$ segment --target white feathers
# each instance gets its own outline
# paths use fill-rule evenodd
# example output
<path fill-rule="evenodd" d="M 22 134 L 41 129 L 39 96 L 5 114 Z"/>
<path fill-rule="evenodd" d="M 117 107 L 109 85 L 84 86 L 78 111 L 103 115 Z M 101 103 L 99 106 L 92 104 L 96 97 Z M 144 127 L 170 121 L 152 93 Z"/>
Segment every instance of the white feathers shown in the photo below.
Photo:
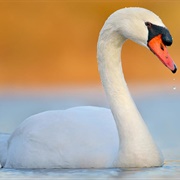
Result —
<path fill-rule="evenodd" d="M 161 166 L 163 163 L 163 159 L 148 130 L 132 99 L 125 81 L 123 74 L 120 57 L 121 48 L 126 39 L 130 39 L 146 47 L 148 32 L 144 22 L 149 21 L 158 25 L 164 26 L 158 16 L 148 10 L 141 8 L 126 8 L 117 11 L 110 16 L 103 27 L 100 34 L 97 47 L 98 51 L 98 66 L 100 73 L 102 82 L 107 95 L 111 110 L 97 107 L 79 107 L 73 108 L 63 111 L 49 111 L 35 115 L 25 120 L 14 132 L 10 137 L 5 167 L 16 168 L 99 168 L 122 167 L 142 167 Z"/>

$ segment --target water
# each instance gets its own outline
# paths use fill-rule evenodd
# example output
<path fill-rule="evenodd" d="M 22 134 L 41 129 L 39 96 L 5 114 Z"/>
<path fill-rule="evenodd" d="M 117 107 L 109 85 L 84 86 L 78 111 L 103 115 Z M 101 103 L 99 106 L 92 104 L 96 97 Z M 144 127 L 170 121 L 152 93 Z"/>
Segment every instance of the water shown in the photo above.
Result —
<path fill-rule="evenodd" d="M 137 88 L 133 85 L 130 89 L 134 92 L 133 97 L 153 137 L 160 148 L 165 158 L 165 163 L 163 167 L 153 168 L 141 168 L 121 169 L 117 168 L 107 169 L 0 169 L 0 179 L 7 179 L 11 178 L 22 179 L 28 178 L 45 179 L 116 179 L 147 179 L 164 178 L 171 179 L 180 177 L 180 140 L 179 142 L 180 133 L 179 129 L 180 125 L 179 119 L 180 115 L 179 106 L 180 108 L 180 95 L 177 87 L 176 92 L 168 86 L 154 86 L 150 88 L 146 86 Z M 43 111 L 53 109 L 63 109 L 74 106 L 85 105 L 103 106 L 107 107 L 108 105 L 106 101 L 105 96 L 101 88 L 94 87 L 90 88 L 79 89 L 73 88 L 64 89 L 60 91 L 56 90 L 46 91 L 21 91 L 17 92 L 7 91 L 1 92 L 0 97 L 0 132 L 5 133 L 9 133 L 13 131 L 21 121 L 33 114 Z"/>
<path fill-rule="evenodd" d="M 29 179 L 33 178 L 40 179 L 71 179 L 101 179 L 106 180 L 106 179 L 110 180 L 117 179 L 153 179 L 160 178 L 169 179 L 176 178 L 180 177 L 180 163 L 178 162 L 167 162 L 163 167 L 153 168 L 144 168 L 122 169 L 118 168 L 108 169 L 53 169 L 49 170 L 45 169 L 15 170 L 9 169 L 1 169 L 0 172 L 0 178 L 5 180 L 6 179 L 12 178 L 21 179 Z"/>

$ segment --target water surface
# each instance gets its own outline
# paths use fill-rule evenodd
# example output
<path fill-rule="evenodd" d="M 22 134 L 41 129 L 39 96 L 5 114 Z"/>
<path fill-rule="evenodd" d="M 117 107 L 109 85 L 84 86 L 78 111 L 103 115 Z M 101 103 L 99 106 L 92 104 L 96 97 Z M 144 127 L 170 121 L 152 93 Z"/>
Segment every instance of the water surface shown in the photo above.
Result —
<path fill-rule="evenodd" d="M 180 94 L 177 85 L 175 91 L 170 86 L 164 87 L 160 86 L 150 90 L 148 87 L 138 88 L 131 87 L 131 90 L 134 90 L 133 97 L 153 137 L 160 148 L 165 158 L 165 163 L 163 167 L 153 168 L 141 168 L 121 169 L 117 168 L 107 169 L 0 169 L 0 179 L 6 179 L 12 178 L 21 179 L 29 178 L 46 179 L 54 179 L 58 178 L 63 179 L 115 179 L 119 178 L 124 179 L 147 179 L 166 178 L 164 179 L 180 178 L 180 130 Z M 88 105 L 109 107 L 105 97 L 105 96 L 101 88 L 91 87 L 78 89 L 74 88 L 51 91 L 29 91 L 24 92 L 5 91 L 0 93 L 0 133 L 11 133 L 18 125 L 22 121 L 29 116 L 43 111 L 57 109 L 64 109 L 75 106 Z"/>

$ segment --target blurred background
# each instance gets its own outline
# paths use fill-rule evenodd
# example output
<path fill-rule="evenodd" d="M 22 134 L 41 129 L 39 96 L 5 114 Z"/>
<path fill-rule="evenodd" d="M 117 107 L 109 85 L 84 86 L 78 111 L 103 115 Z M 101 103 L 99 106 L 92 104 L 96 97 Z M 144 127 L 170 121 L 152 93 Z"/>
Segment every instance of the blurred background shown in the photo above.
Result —
<path fill-rule="evenodd" d="M 99 32 L 108 16 L 115 11 L 121 8 L 133 6 L 137 6 L 147 8 L 159 15 L 170 31 L 174 39 L 173 45 L 167 49 L 179 68 L 180 66 L 179 52 L 180 46 L 180 35 L 179 31 L 180 23 L 179 19 L 180 13 L 180 2 L 176 0 L 162 1 L 132 0 L 126 1 L 118 0 L 90 0 L 78 1 L 74 0 L 54 1 L 47 0 L 17 1 L 0 1 L 0 132 L 12 132 L 17 126 L 22 121 L 29 116 L 42 111 L 54 109 L 63 109 L 74 106 L 83 105 L 108 106 L 101 84 L 97 68 L 96 47 Z M 179 122 L 177 114 L 180 106 L 178 99 L 180 99 L 178 87 L 179 81 L 179 72 L 173 74 L 147 49 L 136 44 L 128 40 L 124 45 L 122 54 L 124 74 L 137 105 L 151 130 L 157 132 L 157 138 L 160 137 L 158 128 L 165 125 L 162 136 L 168 132 L 177 132 L 173 129 L 180 126 L 172 122 L 172 117 L 174 117 L 174 121 Z M 165 128 L 173 128 L 168 130 Z"/>
<path fill-rule="evenodd" d="M 180 39 L 179 27 L 180 21 L 178 21 L 180 1 L 148 1 L 144 0 L 128 1 L 98 0 L 70 1 L 10 1 L 0 2 L 0 80 L 0 84 L 1 88 L 15 88 L 26 87 L 28 88 L 50 86 L 74 85 L 100 84 L 99 75 L 97 70 L 96 53 L 96 45 L 99 32 L 104 22 L 110 14 L 118 9 L 131 6 L 137 6 L 147 8 L 151 10 L 160 16 L 165 24 L 169 29 L 174 39 L 174 43 L 168 49 L 172 57 L 178 66 L 180 61 L 178 56 L 179 54 L 180 43 L 178 43 Z M 179 82 L 179 75 L 172 75 L 170 71 L 162 65 L 160 61 L 150 52 L 145 48 L 128 41 L 125 45 L 122 56 L 125 76 L 128 82 L 148 82 L 159 83 L 171 81 L 175 77 Z"/>

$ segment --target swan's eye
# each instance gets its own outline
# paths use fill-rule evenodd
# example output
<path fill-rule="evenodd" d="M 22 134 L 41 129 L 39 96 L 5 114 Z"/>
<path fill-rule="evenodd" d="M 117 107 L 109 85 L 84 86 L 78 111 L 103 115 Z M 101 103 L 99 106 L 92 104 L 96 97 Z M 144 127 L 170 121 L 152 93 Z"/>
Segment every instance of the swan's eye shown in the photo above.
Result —
<path fill-rule="evenodd" d="M 145 24 L 147 27 L 151 27 L 152 24 L 149 22 L 145 22 Z"/>

